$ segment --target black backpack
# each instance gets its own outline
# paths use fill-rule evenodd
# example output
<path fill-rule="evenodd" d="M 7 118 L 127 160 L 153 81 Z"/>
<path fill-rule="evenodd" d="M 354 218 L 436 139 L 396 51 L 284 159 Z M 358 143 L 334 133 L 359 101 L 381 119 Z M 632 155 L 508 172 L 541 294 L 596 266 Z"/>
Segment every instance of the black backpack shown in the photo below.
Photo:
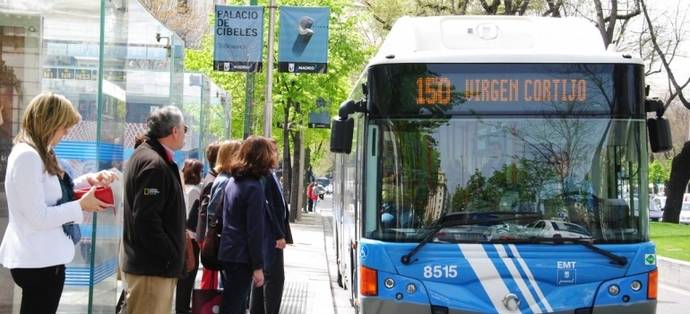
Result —
<path fill-rule="evenodd" d="M 211 198 L 211 189 L 213 182 L 209 182 L 204 188 L 200 196 L 198 210 L 197 237 L 199 241 L 201 249 L 201 261 L 204 267 L 211 270 L 223 270 L 222 262 L 218 258 L 218 254 L 221 234 L 223 226 L 222 217 L 223 206 L 221 202 L 221 206 L 214 215 L 208 217 L 208 208 Z M 225 191 L 219 191 L 221 194 Z"/>
<path fill-rule="evenodd" d="M 200 194 L 199 198 L 195 200 L 191 207 L 186 226 L 186 228 L 196 233 L 196 238 L 197 242 L 203 241 L 206 230 L 207 222 L 207 210 L 208 200 L 213 182 L 210 182 L 204 185 Z M 206 206 L 202 206 L 202 202 L 206 199 Z"/>

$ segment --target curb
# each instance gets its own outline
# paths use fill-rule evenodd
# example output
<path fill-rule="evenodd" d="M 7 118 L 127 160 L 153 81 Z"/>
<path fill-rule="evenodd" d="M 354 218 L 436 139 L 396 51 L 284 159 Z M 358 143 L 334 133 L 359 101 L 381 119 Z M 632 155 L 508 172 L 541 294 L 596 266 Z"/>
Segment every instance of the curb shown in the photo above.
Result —
<path fill-rule="evenodd" d="M 659 283 L 660 283 L 688 291 L 690 291 L 690 263 L 683 261 L 661 256 L 657 256 L 657 266 L 659 270 Z"/>

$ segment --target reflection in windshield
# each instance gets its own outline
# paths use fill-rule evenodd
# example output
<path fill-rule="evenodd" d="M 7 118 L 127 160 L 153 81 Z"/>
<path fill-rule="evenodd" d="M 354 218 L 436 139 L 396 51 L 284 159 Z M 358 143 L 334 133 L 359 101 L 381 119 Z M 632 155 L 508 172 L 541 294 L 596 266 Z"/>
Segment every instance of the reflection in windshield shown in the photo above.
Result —
<path fill-rule="evenodd" d="M 366 221 L 366 232 L 371 237 L 394 241 L 417 241 L 443 213 L 464 212 L 503 212 L 529 214 L 530 219 L 455 226 L 443 229 L 436 241 L 481 241 L 526 239 L 533 237 L 587 238 L 599 242 L 624 242 L 643 241 L 644 236 L 640 230 L 640 151 L 644 125 L 642 120 L 617 120 L 590 118 L 549 119 L 537 118 L 476 119 L 468 119 L 412 121 L 383 119 L 375 121 L 381 133 L 378 172 L 380 184 L 377 195 L 377 221 Z"/>

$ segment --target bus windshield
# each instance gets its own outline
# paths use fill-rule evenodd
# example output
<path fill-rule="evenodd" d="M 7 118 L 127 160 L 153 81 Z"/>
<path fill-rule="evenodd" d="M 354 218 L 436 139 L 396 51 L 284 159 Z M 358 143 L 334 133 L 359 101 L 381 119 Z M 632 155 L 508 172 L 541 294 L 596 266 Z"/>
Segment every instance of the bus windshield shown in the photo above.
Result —
<path fill-rule="evenodd" d="M 388 241 L 411 242 L 420 241 L 442 216 L 454 213 L 466 213 L 474 215 L 466 223 L 445 227 L 435 235 L 434 241 L 455 243 L 468 242 L 527 241 L 534 238 L 582 238 L 597 243 L 625 243 L 646 241 L 647 204 L 643 178 L 646 172 L 644 165 L 646 147 L 644 119 L 615 119 L 607 117 L 456 116 L 443 119 L 424 119 L 383 118 L 370 120 L 370 140 L 377 144 L 375 167 L 367 167 L 367 176 L 376 176 L 376 188 L 367 188 L 376 205 L 365 213 L 365 237 Z"/>

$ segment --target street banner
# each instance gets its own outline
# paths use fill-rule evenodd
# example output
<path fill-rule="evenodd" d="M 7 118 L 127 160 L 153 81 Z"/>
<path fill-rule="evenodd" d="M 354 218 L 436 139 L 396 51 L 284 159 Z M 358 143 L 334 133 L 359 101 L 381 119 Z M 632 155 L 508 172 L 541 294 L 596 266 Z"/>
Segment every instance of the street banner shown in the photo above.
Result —
<path fill-rule="evenodd" d="M 330 128 L 330 120 L 331 118 L 328 112 L 311 112 L 310 111 L 309 116 L 308 128 Z"/>
<path fill-rule="evenodd" d="M 214 41 L 214 70 L 218 71 L 235 72 L 260 72 L 262 67 L 263 29 L 263 7 L 257 6 L 236 6 L 216 5 L 215 10 L 216 17 Z"/>
<path fill-rule="evenodd" d="M 330 12 L 328 7 L 302 7 L 280 6 L 280 22 L 279 55 L 278 59 L 280 72 L 300 73 L 327 73 L 328 49 L 328 36 L 329 16 Z"/>
<path fill-rule="evenodd" d="M 319 96 L 316 101 L 316 108 L 315 112 L 310 112 L 309 117 L 308 128 L 330 128 L 330 116 L 328 112 L 328 108 L 326 106 L 326 100 Z"/>

